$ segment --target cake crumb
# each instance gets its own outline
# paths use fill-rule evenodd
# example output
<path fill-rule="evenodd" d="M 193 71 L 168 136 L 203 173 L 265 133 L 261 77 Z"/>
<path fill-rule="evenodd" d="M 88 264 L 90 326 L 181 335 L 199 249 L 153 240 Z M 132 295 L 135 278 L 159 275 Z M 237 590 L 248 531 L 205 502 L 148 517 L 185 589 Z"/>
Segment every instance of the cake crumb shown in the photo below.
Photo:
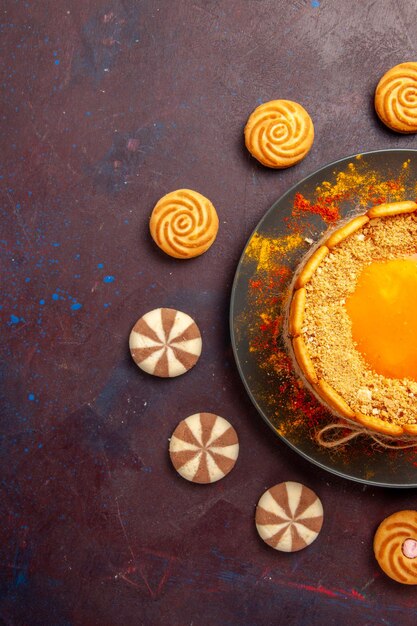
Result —
<path fill-rule="evenodd" d="M 357 399 L 362 402 L 367 403 L 371 402 L 372 398 L 372 391 L 366 388 L 360 388 L 357 393 Z"/>

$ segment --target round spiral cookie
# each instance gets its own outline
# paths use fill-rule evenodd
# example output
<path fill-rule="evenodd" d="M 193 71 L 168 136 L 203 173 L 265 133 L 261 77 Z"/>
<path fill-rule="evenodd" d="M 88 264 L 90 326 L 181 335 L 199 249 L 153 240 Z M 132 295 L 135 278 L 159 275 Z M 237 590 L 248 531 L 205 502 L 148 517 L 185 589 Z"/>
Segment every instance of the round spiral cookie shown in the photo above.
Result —
<path fill-rule="evenodd" d="M 201 255 L 212 245 L 217 235 L 219 223 L 217 213 L 213 205 L 207 198 L 195 191 L 187 189 L 181 189 L 169 193 L 162 197 L 154 207 L 150 220 L 150 228 L 151 236 L 159 247 L 167 254 L 176 258 L 187 259 Z"/>
<path fill-rule="evenodd" d="M 394 513 L 382 521 L 376 532 L 374 539 L 374 550 L 375 556 L 382 570 L 390 577 L 400 583 L 411 585 L 417 585 L 417 511 L 411 510 L 405 510 Z"/>
<path fill-rule="evenodd" d="M 210 413 L 197 413 L 181 421 L 176 428 L 171 438 L 169 450 L 172 463 L 179 474 L 187 480 L 198 483 L 210 483 L 218 481 L 231 471 L 235 464 L 238 456 L 239 450 L 238 438 L 235 430 L 228 421 L 221 417 Z"/>
<path fill-rule="evenodd" d="M 285 552 L 293 552 L 301 550 L 311 544 L 317 537 L 321 529 L 323 521 L 323 508 L 320 500 L 314 492 L 300 483 L 289 481 L 274 486 L 266 491 L 260 499 L 257 506 L 255 519 L 257 530 L 260 536 L 268 545 L 277 550 Z"/>
<path fill-rule="evenodd" d="M 196 324 L 190 316 L 182 312 L 168 308 L 159 308 L 148 312 L 137 321 L 130 334 L 129 345 L 132 357 L 137 365 L 146 372 L 161 377 L 175 377 L 186 372 L 196 364 L 201 353 L 202 343 L 200 332 Z"/>
<path fill-rule="evenodd" d="M 402 133 L 413 133 L 417 132 L 417 62 L 406 62 L 398 65 L 392 68 L 381 78 L 376 89 L 375 96 L 375 108 L 378 115 L 382 122 L 393 130 Z"/>
<path fill-rule="evenodd" d="M 253 156 L 264 165 L 273 168 L 286 168 L 296 164 L 306 156 L 312 146 L 314 138 L 314 128 L 313 123 L 308 113 L 300 104 L 287 100 L 273 100 L 259 106 L 253 111 L 248 120 L 244 131 L 246 147 Z"/>

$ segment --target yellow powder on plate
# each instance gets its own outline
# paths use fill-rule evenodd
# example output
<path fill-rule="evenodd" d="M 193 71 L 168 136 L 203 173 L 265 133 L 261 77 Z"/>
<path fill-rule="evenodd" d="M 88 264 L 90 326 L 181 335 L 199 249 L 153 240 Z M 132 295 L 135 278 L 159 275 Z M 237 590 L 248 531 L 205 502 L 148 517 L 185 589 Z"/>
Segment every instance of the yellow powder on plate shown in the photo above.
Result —
<path fill-rule="evenodd" d="M 303 238 L 297 233 L 293 233 L 277 238 L 271 238 L 263 236 L 256 232 L 251 239 L 245 253 L 246 258 L 257 261 L 257 271 L 268 271 L 274 266 L 275 258 L 297 248 L 303 242 Z"/>
<path fill-rule="evenodd" d="M 402 170 L 397 179 L 383 180 L 378 172 L 363 166 L 361 159 L 357 159 L 358 163 L 350 162 L 346 169 L 337 173 L 335 182 L 323 181 L 316 189 L 316 194 L 324 201 L 328 198 L 338 198 L 342 199 L 356 195 L 359 205 L 367 206 L 371 203 L 378 203 L 386 201 L 388 198 L 390 202 L 399 201 L 403 199 L 404 191 L 404 178 L 406 174 L 405 170 L 408 168 L 408 160 L 403 163 Z"/>

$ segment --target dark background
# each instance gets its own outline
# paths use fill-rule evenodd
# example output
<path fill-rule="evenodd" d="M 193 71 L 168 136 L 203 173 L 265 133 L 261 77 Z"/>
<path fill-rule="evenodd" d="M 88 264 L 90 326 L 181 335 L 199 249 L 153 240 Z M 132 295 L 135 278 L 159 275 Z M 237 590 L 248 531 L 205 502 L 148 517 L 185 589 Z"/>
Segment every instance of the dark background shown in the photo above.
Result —
<path fill-rule="evenodd" d="M 0 7 L 1 31 L 1 331 L 1 621 L 7 625 L 166 625 L 170 626 L 312 624 L 415 624 L 416 589 L 392 582 L 381 572 L 372 555 L 372 539 L 379 521 L 396 510 L 416 507 L 415 492 L 367 487 L 340 479 L 307 463 L 278 440 L 259 417 L 247 397 L 235 367 L 228 330 L 230 289 L 238 260 L 249 234 L 272 203 L 289 187 L 328 162 L 356 152 L 390 147 L 417 148 L 417 137 L 396 135 L 382 126 L 373 110 L 372 96 L 380 76 L 394 64 L 416 59 L 416 14 L 414 2 L 318 0 L 37 0 L 3 0 Z M 203 354 L 195 369 L 177 379 L 163 380 L 144 375 L 130 359 L 127 342 L 131 327 L 143 313 L 160 306 L 179 308 L 195 318 L 203 334 Z M 179 420 L 199 410 L 215 412 L 233 421 L 242 447 L 236 467 L 226 479 L 207 487 L 189 484 L 172 470 L 167 453 L 168 438 Z M 301 164 L 286 171 L 269 170 L 257 164 L 243 148 L 243 125 L 257 104 L 276 98 L 296 99 L 311 113 L 317 135 L 311 152 Z M 253 521 L 256 502 L 266 488 L 284 480 L 298 480 L 316 490 L 326 512 L 323 531 L 312 547 L 293 555 L 274 552 L 258 539 Z M 159 196 L 180 187 L 194 188 L 211 199 L 218 211 L 221 225 L 216 243 L 205 255 L 190 262 L 165 257 L 154 245 L 147 230 L 150 213 Z"/>

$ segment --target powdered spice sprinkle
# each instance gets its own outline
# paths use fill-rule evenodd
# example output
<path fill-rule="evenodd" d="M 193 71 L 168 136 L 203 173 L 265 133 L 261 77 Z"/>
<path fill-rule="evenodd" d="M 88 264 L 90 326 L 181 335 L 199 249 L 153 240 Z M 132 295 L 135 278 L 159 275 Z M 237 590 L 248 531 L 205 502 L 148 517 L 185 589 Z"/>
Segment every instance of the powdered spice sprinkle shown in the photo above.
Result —
<path fill-rule="evenodd" d="M 369 168 L 364 161 L 358 158 L 356 163 L 350 162 L 345 170 L 337 173 L 335 182 L 323 181 L 316 189 L 316 195 L 324 202 L 328 201 L 335 202 L 343 200 L 354 199 L 359 206 L 364 207 L 374 204 L 379 204 L 390 201 L 391 202 L 400 201 L 403 197 L 405 187 L 404 185 L 406 177 L 408 174 L 407 170 L 409 161 L 405 161 L 402 166 L 402 170 L 399 175 L 395 178 L 387 180 L 382 180 L 378 172 Z"/>
<path fill-rule="evenodd" d="M 268 414 L 280 434 L 289 438 L 292 443 L 313 438 L 315 430 L 328 422 L 331 417 L 324 407 L 305 389 L 296 375 L 282 340 L 283 328 L 283 311 L 286 305 L 289 286 L 295 267 L 307 250 L 307 246 L 317 239 L 317 222 L 311 220 L 315 216 L 320 216 L 324 223 L 334 227 L 342 214 L 346 214 L 346 204 L 350 213 L 356 209 L 360 213 L 364 213 L 363 206 L 368 207 L 388 201 L 400 201 L 404 199 L 404 191 L 407 186 L 410 199 L 409 160 L 405 161 L 400 168 L 399 173 L 387 180 L 368 165 L 367 160 L 359 155 L 342 170 L 335 171 L 334 177 L 320 182 L 310 195 L 294 194 L 289 217 L 286 213 L 279 228 L 282 233 L 283 223 L 287 231 L 280 236 L 255 233 L 247 247 L 243 261 L 255 266 L 248 284 L 246 309 L 236 324 L 238 332 L 244 332 L 251 354 L 264 374 L 262 378 L 262 388 L 257 391 L 259 399 L 264 406 L 268 406 Z M 334 452 L 342 463 L 351 463 L 352 454 L 373 455 L 373 448 L 364 446 L 349 446 L 349 456 L 344 448 Z M 370 469 L 366 477 L 372 478 Z"/>
<path fill-rule="evenodd" d="M 262 271 L 269 270 L 273 265 L 275 255 L 281 256 L 299 247 L 303 240 L 299 234 L 293 233 L 285 235 L 280 238 L 271 238 L 265 237 L 255 232 L 246 250 L 245 254 L 248 259 L 257 260 L 257 270 Z"/>
<path fill-rule="evenodd" d="M 316 202 L 313 203 L 306 199 L 301 193 L 297 192 L 294 199 L 294 205 L 293 216 L 297 216 L 297 213 L 306 212 L 319 215 L 322 217 L 323 221 L 327 223 L 336 223 L 340 218 L 340 213 L 339 209 L 335 204 L 340 198 L 329 196 L 325 197 L 319 196 Z"/>

